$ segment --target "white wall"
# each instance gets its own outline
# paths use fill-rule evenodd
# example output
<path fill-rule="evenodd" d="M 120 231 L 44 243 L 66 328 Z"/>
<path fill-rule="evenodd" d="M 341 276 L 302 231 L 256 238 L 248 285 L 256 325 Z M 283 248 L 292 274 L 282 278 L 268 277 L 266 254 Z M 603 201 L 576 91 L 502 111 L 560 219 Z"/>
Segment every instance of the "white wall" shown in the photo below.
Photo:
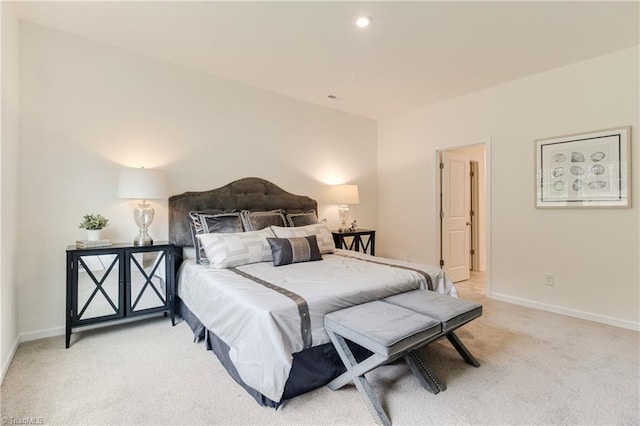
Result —
<path fill-rule="evenodd" d="M 505 300 L 636 329 L 639 321 L 639 204 L 640 151 L 638 147 L 639 121 L 639 51 L 636 47 L 526 78 L 379 122 L 378 138 L 379 178 L 379 254 L 405 259 L 409 253 L 413 259 L 434 263 L 437 259 L 436 243 L 437 233 L 434 153 L 436 149 L 489 140 L 490 214 L 490 254 L 489 263 L 491 296 Z M 614 127 L 632 125 L 632 209 L 534 209 L 534 139 Z M 556 285 L 552 287 L 542 285 L 545 272 L 556 274 Z"/>
<path fill-rule="evenodd" d="M 376 122 L 261 91 L 31 24 L 22 22 L 20 29 L 20 219 L 19 236 L 20 330 L 25 339 L 63 333 L 65 290 L 65 247 L 85 235 L 76 226 L 86 212 L 102 213 L 112 221 L 105 234 L 113 241 L 131 241 L 137 233 L 131 214 L 134 202 L 116 199 L 117 174 L 120 166 L 159 168 L 167 172 L 171 194 L 216 188 L 236 179 L 252 176 L 268 179 L 289 192 L 308 195 L 320 201 L 320 217 L 327 217 L 332 225 L 337 226 L 337 209 L 324 203 L 326 183 L 358 183 L 362 202 L 355 208 L 359 224 L 368 227 L 377 227 L 377 191 Z M 156 217 L 150 233 L 157 240 L 167 239 L 167 210 L 164 202 L 155 203 Z"/>
<path fill-rule="evenodd" d="M 16 269 L 16 247 L 18 176 L 17 162 L 18 142 L 18 110 L 19 106 L 18 83 L 18 20 L 12 3 L 2 2 L 0 6 L 1 10 L 1 94 L 2 100 L 1 121 L 0 180 L 1 184 L 0 195 L 0 312 L 1 331 L 0 344 L 0 366 L 1 370 L 0 381 L 5 375 L 17 346 L 19 329 L 17 308 L 18 300 Z"/>

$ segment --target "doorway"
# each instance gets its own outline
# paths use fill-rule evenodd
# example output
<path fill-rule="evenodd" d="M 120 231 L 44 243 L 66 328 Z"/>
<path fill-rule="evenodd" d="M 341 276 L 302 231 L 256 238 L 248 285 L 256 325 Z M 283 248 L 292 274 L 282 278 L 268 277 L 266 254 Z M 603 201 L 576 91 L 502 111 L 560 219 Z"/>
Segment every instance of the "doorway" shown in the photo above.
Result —
<path fill-rule="evenodd" d="M 437 157 L 440 164 L 438 202 L 440 225 L 440 265 L 454 282 L 463 282 L 477 276 L 487 271 L 487 228 L 488 224 L 487 187 L 487 147 L 485 142 L 472 145 L 464 146 L 437 151 Z"/>

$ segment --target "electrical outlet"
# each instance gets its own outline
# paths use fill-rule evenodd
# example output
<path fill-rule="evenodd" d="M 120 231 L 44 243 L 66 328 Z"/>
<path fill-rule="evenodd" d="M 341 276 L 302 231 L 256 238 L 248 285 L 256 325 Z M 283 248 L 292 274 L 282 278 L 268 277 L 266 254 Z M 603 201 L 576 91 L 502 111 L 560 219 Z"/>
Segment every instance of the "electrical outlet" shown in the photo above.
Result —
<path fill-rule="evenodd" d="M 406 257 L 406 261 L 409 262 L 413 261 L 412 260 L 412 255 L 410 254 L 409 253 Z"/>
<path fill-rule="evenodd" d="M 544 276 L 544 284 L 548 286 L 554 286 L 555 284 L 555 275 L 551 273 L 546 273 Z"/>

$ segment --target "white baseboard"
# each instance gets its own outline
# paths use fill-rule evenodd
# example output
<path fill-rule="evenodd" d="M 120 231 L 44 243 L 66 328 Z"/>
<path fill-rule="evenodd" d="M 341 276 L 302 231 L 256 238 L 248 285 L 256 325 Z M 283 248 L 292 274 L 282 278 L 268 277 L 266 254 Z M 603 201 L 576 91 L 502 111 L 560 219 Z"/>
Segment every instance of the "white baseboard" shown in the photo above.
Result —
<path fill-rule="evenodd" d="M 133 317 L 129 317 L 113 320 L 106 322 L 82 326 L 74 328 L 75 331 L 82 330 L 89 330 L 133 322 L 154 317 L 159 317 L 164 316 L 164 312 L 156 312 L 148 314 L 138 315 Z M 45 338 L 59 336 L 65 336 L 66 332 L 65 326 L 60 326 L 47 329 L 21 333 L 19 337 L 19 342 L 25 342 Z"/>
<path fill-rule="evenodd" d="M 20 336 L 17 336 L 13 343 L 12 347 L 7 358 L 4 362 L 2 366 L 2 370 L 1 374 L 0 383 L 2 383 L 4 379 L 10 365 L 14 357 L 20 342 Z"/>
<path fill-rule="evenodd" d="M 560 306 L 548 304 L 497 293 L 491 293 L 487 297 L 497 300 L 550 312 L 587 320 L 636 331 L 640 331 L 640 323 L 622 319 L 588 312 Z"/>
<path fill-rule="evenodd" d="M 56 336 L 65 335 L 65 329 L 64 325 L 59 327 L 56 327 L 48 329 L 40 330 L 30 332 L 20 333 L 20 342 L 24 342 L 29 341 Z"/>

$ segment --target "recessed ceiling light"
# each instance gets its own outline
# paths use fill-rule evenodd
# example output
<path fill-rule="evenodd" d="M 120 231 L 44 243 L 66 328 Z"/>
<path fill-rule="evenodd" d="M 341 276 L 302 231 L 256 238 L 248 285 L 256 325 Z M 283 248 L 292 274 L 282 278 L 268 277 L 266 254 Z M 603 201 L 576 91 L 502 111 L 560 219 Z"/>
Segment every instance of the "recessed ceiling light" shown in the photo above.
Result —
<path fill-rule="evenodd" d="M 362 16 L 363 17 L 359 17 L 356 22 L 356 25 L 361 28 L 365 28 L 369 26 L 371 24 L 372 20 L 370 17 Z"/>

